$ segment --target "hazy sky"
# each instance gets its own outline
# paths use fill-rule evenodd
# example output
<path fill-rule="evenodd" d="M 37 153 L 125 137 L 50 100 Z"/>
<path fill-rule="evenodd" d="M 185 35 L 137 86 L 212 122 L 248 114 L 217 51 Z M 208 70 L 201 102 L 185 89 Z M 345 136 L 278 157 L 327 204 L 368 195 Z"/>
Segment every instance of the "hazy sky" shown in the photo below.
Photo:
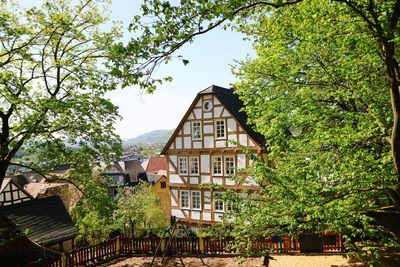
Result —
<path fill-rule="evenodd" d="M 106 94 L 119 108 L 119 113 L 124 118 L 115 125 L 117 133 L 123 138 L 131 138 L 153 130 L 175 128 L 178 124 L 198 92 L 213 84 L 228 88 L 234 79 L 230 69 L 235 60 L 245 59 L 248 54 L 252 52 L 250 43 L 242 41 L 242 35 L 237 33 L 225 31 L 219 29 L 210 32 L 203 36 L 199 36 L 193 43 L 186 46 L 178 52 L 191 62 L 185 67 L 181 62 L 175 61 L 161 67 L 157 73 L 159 77 L 172 76 L 174 81 L 162 85 L 156 92 L 151 95 L 141 93 L 138 87 L 131 87 Z M 142 0 L 113 0 L 112 7 L 111 19 L 121 21 L 126 29 L 134 15 L 139 13 Z M 19 2 L 24 6 L 28 6 L 40 3 L 40 0 L 24 0 Z"/>
<path fill-rule="evenodd" d="M 159 74 L 171 75 L 173 79 L 171 83 L 163 84 L 153 95 L 141 94 L 138 88 L 130 87 L 107 94 L 118 107 L 123 119 L 115 125 L 117 132 L 124 138 L 130 138 L 154 130 L 175 128 L 178 124 L 198 92 L 213 84 L 225 87 L 229 87 L 234 78 L 230 70 L 230 64 L 234 64 L 234 59 L 244 59 L 251 51 L 251 45 L 247 42 L 243 42 L 241 34 L 220 30 L 216 30 L 198 38 L 192 43 L 183 48 L 180 53 L 191 62 L 186 66 L 176 61 L 160 67 Z M 133 15 L 139 12 L 141 0 L 113 0 L 112 11 L 112 20 L 120 20 L 124 22 L 124 26 L 128 25 Z"/>

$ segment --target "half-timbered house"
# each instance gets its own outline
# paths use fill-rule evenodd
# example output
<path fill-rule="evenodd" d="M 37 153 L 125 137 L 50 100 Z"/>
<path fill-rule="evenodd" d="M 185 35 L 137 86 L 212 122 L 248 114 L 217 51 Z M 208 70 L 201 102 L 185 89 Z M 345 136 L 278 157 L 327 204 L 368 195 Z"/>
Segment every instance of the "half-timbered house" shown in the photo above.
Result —
<path fill-rule="evenodd" d="M 211 224 L 222 220 L 223 215 L 229 207 L 217 198 L 221 191 L 211 189 L 209 184 L 217 184 L 227 188 L 236 190 L 257 188 L 255 181 L 248 177 L 239 182 L 232 178 L 236 173 L 238 169 L 247 169 L 251 163 L 244 151 L 244 147 L 263 158 L 266 154 L 264 148 L 265 142 L 263 137 L 252 129 L 247 123 L 247 115 L 241 111 L 243 103 L 235 93 L 233 89 L 228 89 L 212 85 L 198 94 L 171 137 L 162 151 L 167 160 L 167 175 L 170 192 L 171 215 L 177 217 L 183 222 L 190 224 Z"/>
<path fill-rule="evenodd" d="M 26 190 L 13 181 L 11 177 L 6 177 L 3 181 L 1 185 L 0 192 L 0 206 L 5 206 L 19 203 L 32 200 L 33 198 Z"/>

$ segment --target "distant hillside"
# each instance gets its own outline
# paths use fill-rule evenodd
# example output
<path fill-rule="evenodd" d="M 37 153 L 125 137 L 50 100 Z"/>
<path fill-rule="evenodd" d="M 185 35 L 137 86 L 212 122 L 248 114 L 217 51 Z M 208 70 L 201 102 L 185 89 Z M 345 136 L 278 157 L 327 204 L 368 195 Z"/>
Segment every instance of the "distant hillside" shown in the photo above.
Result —
<path fill-rule="evenodd" d="M 140 143 L 147 144 L 164 144 L 168 141 L 174 130 L 175 129 L 172 129 L 168 130 L 157 130 L 147 133 L 141 135 L 134 138 L 124 140 L 124 145 L 132 145 Z"/>

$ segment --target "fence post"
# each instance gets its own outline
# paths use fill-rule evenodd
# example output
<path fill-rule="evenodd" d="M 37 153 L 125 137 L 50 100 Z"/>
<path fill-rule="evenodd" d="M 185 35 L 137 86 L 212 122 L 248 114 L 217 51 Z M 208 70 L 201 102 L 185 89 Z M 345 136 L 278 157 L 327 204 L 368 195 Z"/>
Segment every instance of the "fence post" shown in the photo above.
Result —
<path fill-rule="evenodd" d="M 64 252 L 63 252 L 61 256 L 61 267 L 66 267 L 66 256 Z"/>
<path fill-rule="evenodd" d="M 204 241 L 203 237 L 199 237 L 199 248 L 201 253 L 204 254 Z"/>
<path fill-rule="evenodd" d="M 163 237 L 161 240 L 160 249 L 162 253 L 165 251 L 165 240 Z"/>
<path fill-rule="evenodd" d="M 117 236 L 116 241 L 116 254 L 119 255 L 120 253 L 120 236 Z"/>

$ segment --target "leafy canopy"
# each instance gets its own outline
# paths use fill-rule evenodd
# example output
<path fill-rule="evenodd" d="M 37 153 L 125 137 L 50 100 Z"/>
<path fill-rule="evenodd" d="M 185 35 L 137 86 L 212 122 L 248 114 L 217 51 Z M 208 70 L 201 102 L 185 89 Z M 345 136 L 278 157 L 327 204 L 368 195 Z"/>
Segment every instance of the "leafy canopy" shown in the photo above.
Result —
<path fill-rule="evenodd" d="M 399 120 L 400 103 L 399 90 L 400 73 L 398 60 L 400 1 L 366 1 L 348 0 L 326 1 L 244 1 L 240 0 L 196 1 L 187 0 L 175 5 L 168 1 L 144 1 L 142 17 L 135 17 L 136 29 L 142 31 L 141 39 L 131 40 L 131 45 L 148 45 L 149 72 L 164 61 L 169 62 L 180 47 L 193 41 L 196 36 L 207 32 L 219 26 L 230 26 L 245 33 L 254 43 L 258 58 L 238 63 L 234 71 L 240 80 L 236 85 L 239 96 L 244 100 L 247 113 L 255 128 L 267 138 L 272 166 L 255 161 L 252 175 L 260 182 L 261 190 L 247 197 L 230 192 L 225 200 L 240 203 L 230 212 L 236 220 L 227 223 L 235 236 L 249 238 L 262 234 L 266 235 L 282 231 L 296 234 L 302 231 L 333 231 L 343 233 L 353 240 L 378 241 L 387 245 L 396 245 L 393 229 L 374 224 L 377 212 L 383 216 L 395 217 L 399 208 L 400 135 Z"/>
<path fill-rule="evenodd" d="M 59 163 L 72 163 L 72 169 L 79 169 L 78 165 L 99 160 L 110 161 L 120 152 L 120 140 L 113 130 L 113 123 L 119 118 L 116 107 L 103 95 L 107 92 L 116 88 L 117 80 L 112 77 L 106 65 L 110 58 L 112 44 L 122 36 L 119 28 L 112 26 L 110 30 L 104 30 L 107 22 L 107 9 L 109 1 L 86 0 L 82 1 L 60 1 L 44 1 L 40 8 L 21 9 L 12 1 L 1 1 L 0 6 L 1 13 L 0 38 L 0 116 L 2 128 L 0 135 L 0 183 L 3 179 L 8 165 L 12 164 L 13 157 L 22 146 L 27 146 L 34 152 L 39 153 L 39 160 L 49 168 Z"/>
<path fill-rule="evenodd" d="M 114 225 L 120 229 L 130 229 L 131 236 L 137 235 L 136 230 L 140 230 L 155 234 L 165 229 L 167 225 L 164 212 L 161 208 L 159 199 L 151 190 L 151 185 L 147 183 L 142 183 L 134 187 L 125 187 L 120 189 L 117 196 L 117 206 L 114 212 Z"/>

